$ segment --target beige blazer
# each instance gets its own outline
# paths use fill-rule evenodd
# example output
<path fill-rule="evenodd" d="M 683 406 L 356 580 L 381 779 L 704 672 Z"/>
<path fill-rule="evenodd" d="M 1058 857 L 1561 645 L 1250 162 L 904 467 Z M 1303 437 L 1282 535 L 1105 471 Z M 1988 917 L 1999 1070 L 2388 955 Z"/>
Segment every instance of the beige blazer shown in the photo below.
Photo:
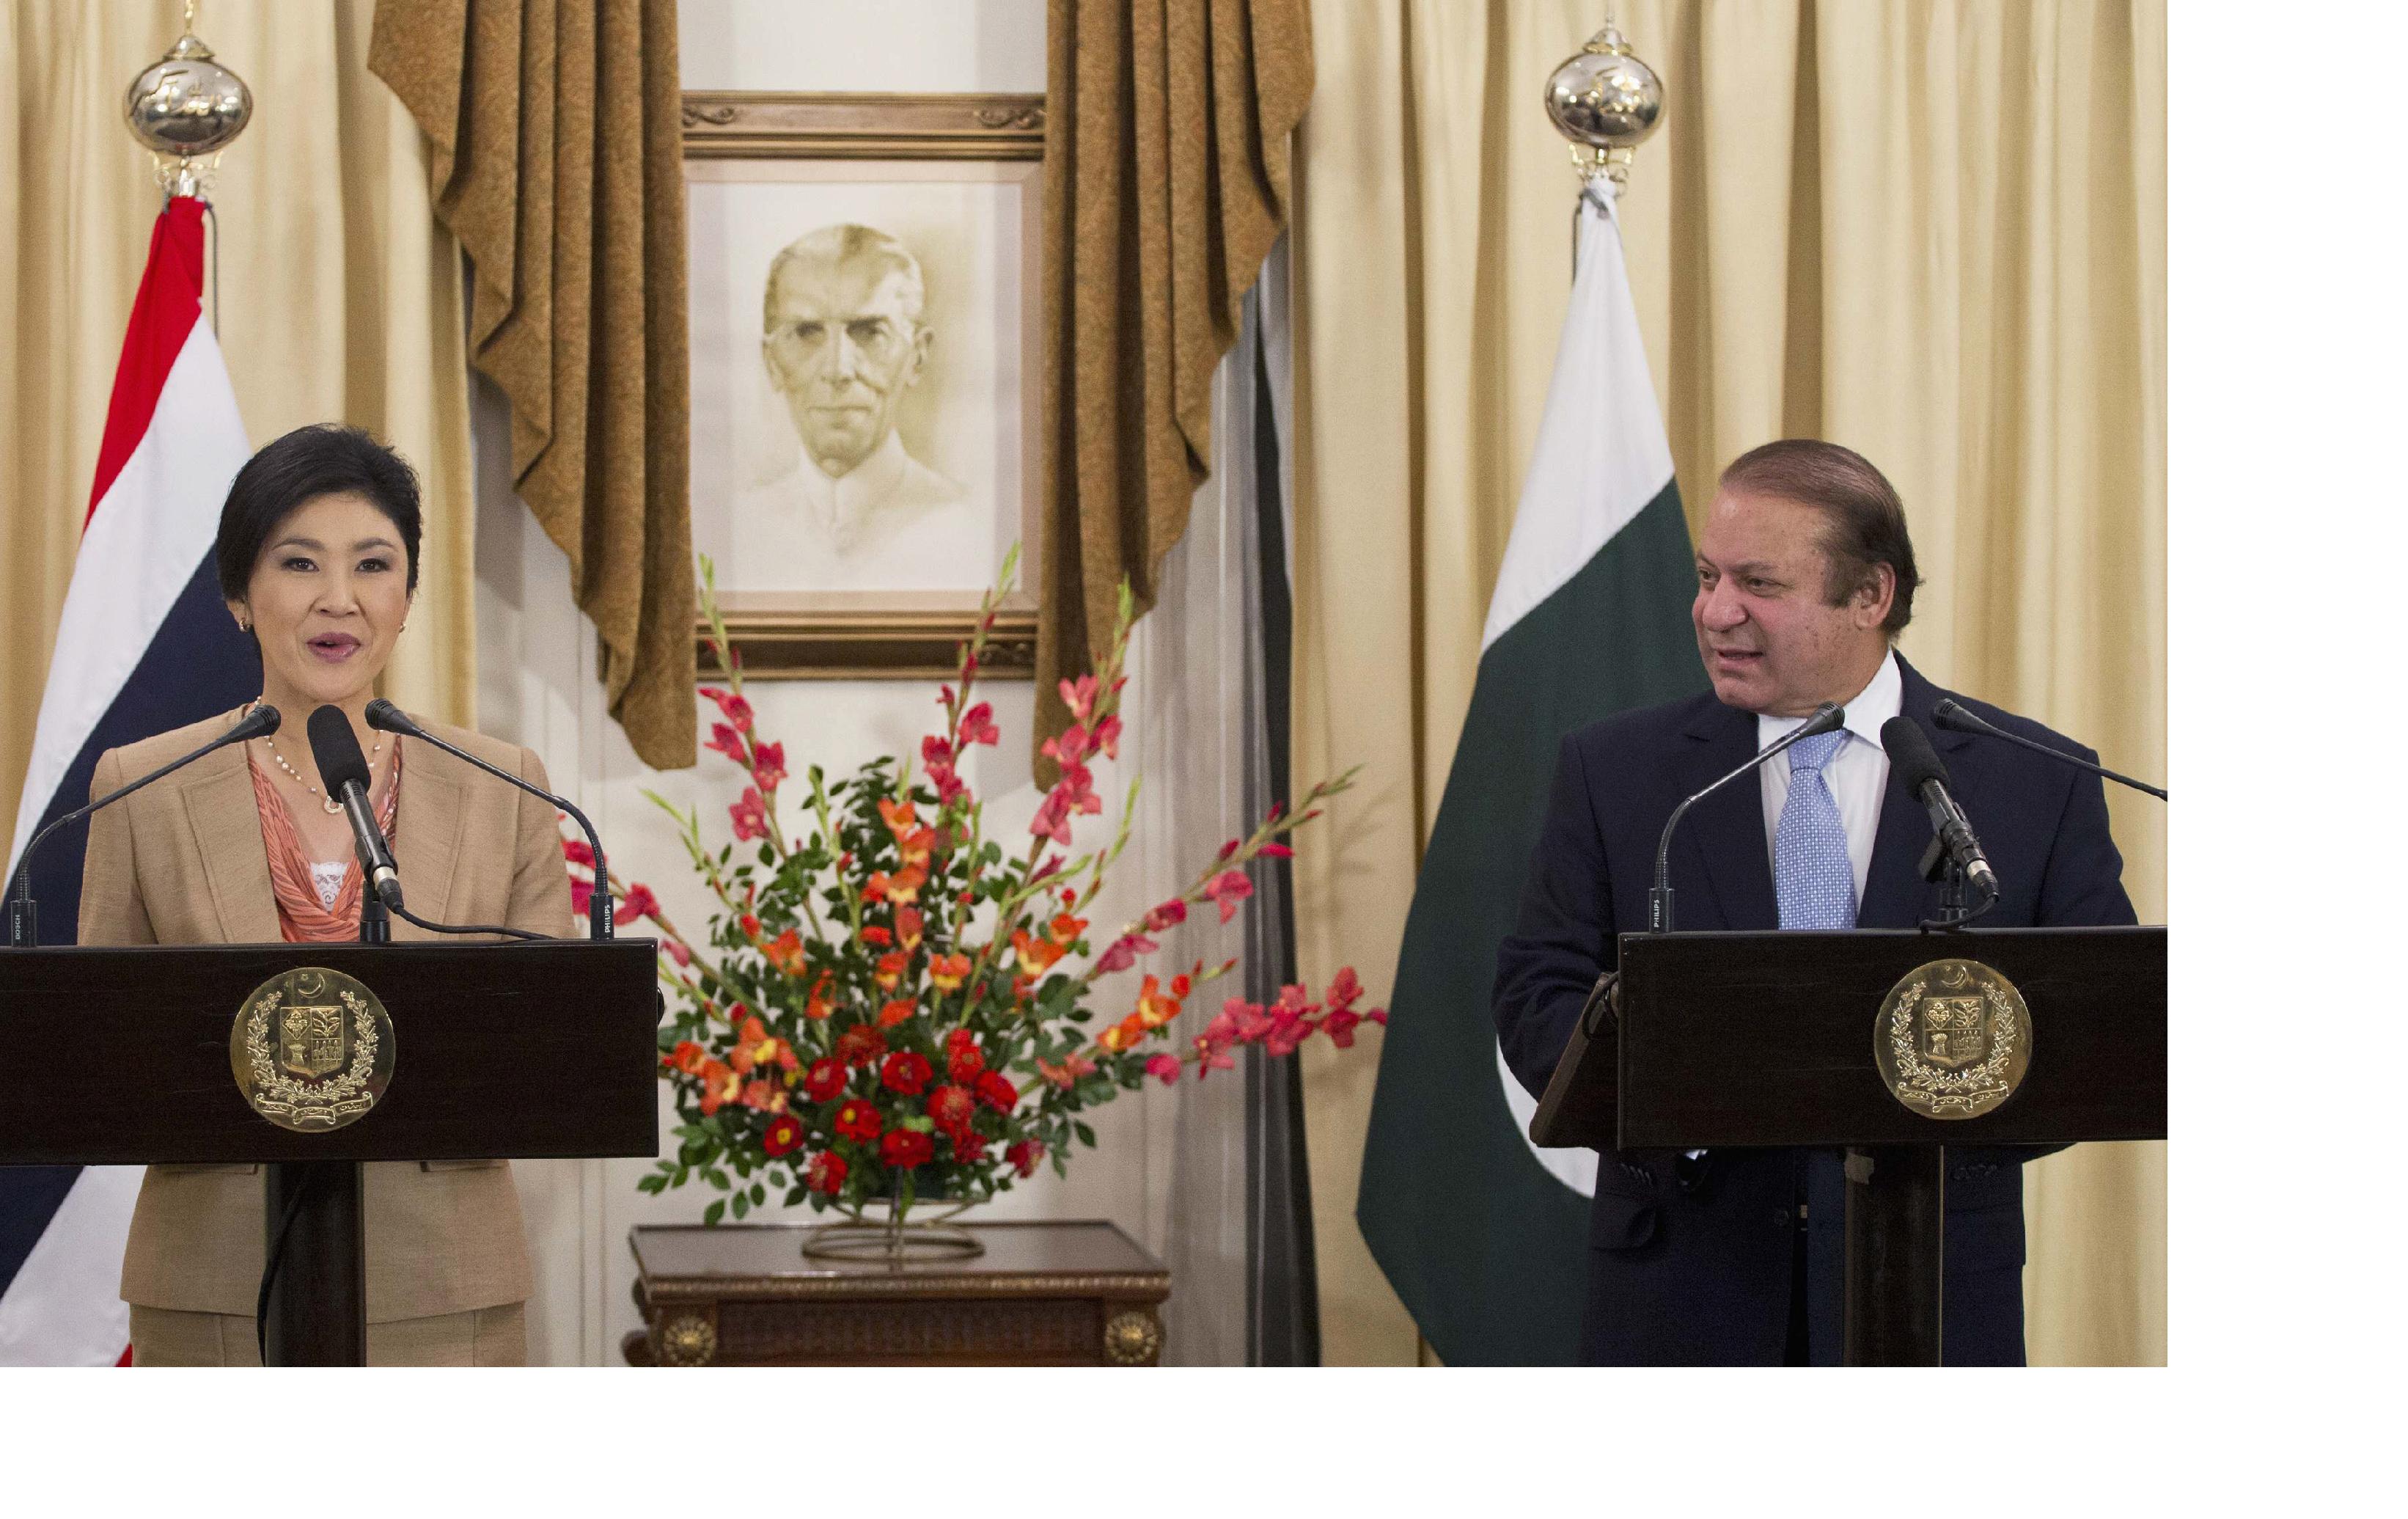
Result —
<path fill-rule="evenodd" d="M 238 746 L 216 752 L 93 817 L 84 871 L 79 942 L 120 945 L 282 942 L 263 835 L 246 757 Z M 557 935 L 572 933 L 569 885 L 552 808 L 427 745 L 408 743 L 395 830 L 395 861 L 411 910 L 437 922 L 495 924 Z M 372 1163 L 364 1168 L 367 1319 L 373 1323 L 449 1313 L 524 1300 L 532 1286 L 521 1210 L 506 1161 Z M 120 1287 L 123 1299 L 145 1307 L 251 1315 L 264 1266 L 264 1183 L 256 1166 L 154 1166 L 147 1171 L 135 1211 Z M 232 711 L 101 755 L 91 792 L 98 796 L 222 733 L 239 714 Z M 428 730 L 548 790 L 544 768 L 531 751 L 431 722 Z M 396 920 L 395 941 L 436 937 Z"/>

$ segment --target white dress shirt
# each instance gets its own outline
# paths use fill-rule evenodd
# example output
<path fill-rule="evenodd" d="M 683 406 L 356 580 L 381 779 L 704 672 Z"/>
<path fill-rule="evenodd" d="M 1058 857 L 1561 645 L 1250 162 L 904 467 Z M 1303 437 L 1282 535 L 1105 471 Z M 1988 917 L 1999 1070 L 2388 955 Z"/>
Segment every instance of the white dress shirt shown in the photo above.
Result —
<path fill-rule="evenodd" d="M 1848 848 L 1857 903 L 1862 904 L 1889 767 L 1888 758 L 1880 741 L 1880 726 L 1901 710 L 1902 682 L 1894 651 L 1886 654 L 1865 690 L 1844 703 L 1846 738 L 1821 772 L 1836 804 Z M 1784 752 L 1759 769 L 1769 863 L 1787 795 L 1791 770 L 1788 754 Z M 1758 714 L 1758 750 L 1799 728 L 1806 719 Z"/>

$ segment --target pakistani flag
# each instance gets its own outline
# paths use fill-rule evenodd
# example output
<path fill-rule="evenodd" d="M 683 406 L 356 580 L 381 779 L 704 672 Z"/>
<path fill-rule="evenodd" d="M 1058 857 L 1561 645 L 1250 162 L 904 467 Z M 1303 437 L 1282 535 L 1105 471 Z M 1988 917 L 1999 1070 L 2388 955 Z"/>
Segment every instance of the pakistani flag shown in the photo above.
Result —
<path fill-rule="evenodd" d="M 1383 1047 L 1356 1217 L 1372 1252 L 1438 1355 L 1448 1364 L 1564 1364 L 1574 1358 L 1586 1268 L 1586 1218 L 1598 1158 L 1594 1151 L 1536 1150 L 1525 1137 L 1535 1105 L 1502 1064 L 1490 1010 L 1498 945 L 1512 929 L 1563 735 L 1618 710 L 1678 699 L 1704 685 L 1687 615 L 1693 582 L 1692 552 L 1639 329 L 1610 192 L 1594 183 L 1582 199 L 1577 268 L 1544 415 L 1486 622 L 1476 684 L 1408 919 Z"/>

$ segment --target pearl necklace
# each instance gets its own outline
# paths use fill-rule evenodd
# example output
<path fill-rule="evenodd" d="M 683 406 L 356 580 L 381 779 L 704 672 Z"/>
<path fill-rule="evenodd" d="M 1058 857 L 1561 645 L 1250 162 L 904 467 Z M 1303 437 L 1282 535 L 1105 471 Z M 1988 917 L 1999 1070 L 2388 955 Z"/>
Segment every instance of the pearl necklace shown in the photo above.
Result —
<path fill-rule="evenodd" d="M 309 782 L 282 757 L 271 734 L 265 740 L 272 758 L 277 765 L 309 795 L 318 796 L 322 809 L 328 815 L 340 815 L 343 810 L 338 802 L 322 793 L 319 787 Z M 375 766 L 384 746 L 384 740 L 380 738 L 368 753 L 367 760 L 372 790 Z"/>

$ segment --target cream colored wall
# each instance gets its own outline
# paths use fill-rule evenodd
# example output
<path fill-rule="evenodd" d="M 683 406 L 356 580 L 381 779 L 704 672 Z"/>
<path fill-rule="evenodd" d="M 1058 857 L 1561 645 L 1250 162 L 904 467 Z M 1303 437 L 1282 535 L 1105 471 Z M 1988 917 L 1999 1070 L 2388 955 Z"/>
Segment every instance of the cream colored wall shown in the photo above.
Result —
<path fill-rule="evenodd" d="M 738 772 L 716 754 L 689 770 L 663 773 L 642 766 L 603 708 L 592 630 L 571 612 L 566 560 L 509 491 L 506 402 L 481 380 L 472 414 L 477 437 L 479 709 L 484 730 L 535 746 L 559 786 L 591 813 L 619 874 L 650 883 L 681 926 L 699 934 L 708 912 L 671 824 L 643 795 L 649 788 L 679 807 L 695 806 L 724 839 L 726 807 L 742 790 Z M 689 89 L 1039 92 L 1044 88 L 1044 0 L 854 0 L 802 6 L 758 1 L 681 7 L 681 70 Z M 635 1224 L 695 1222 L 712 1193 L 698 1187 L 655 1198 L 634 1190 L 650 1161 L 520 1162 L 517 1168 L 538 1283 L 530 1308 L 530 1357 L 542 1364 L 615 1364 L 621 1336 L 637 1326 L 627 1234 Z M 1166 1212 L 1158 1164 L 1168 1107 L 1150 1090 L 1125 1096 L 1092 1116 L 1101 1145 L 1074 1158 L 1067 1181 L 1046 1172 L 994 1204 L 982 1216 L 1111 1218 L 1137 1238 L 1157 1238 Z M 933 682 L 785 681 L 750 687 L 764 731 L 785 741 L 795 772 L 816 761 L 837 774 L 878 753 L 912 752 L 936 714 Z M 967 771 L 990 804 L 990 824 L 1023 831 L 1039 801 L 1025 769 L 1033 692 L 1025 681 L 990 688 L 1003 735 Z M 1142 907 L 1122 900 L 1145 868 L 1141 841 L 1133 845 L 1096 918 L 1114 924 Z M 1128 781 L 1098 767 L 1099 792 L 1116 800 Z M 664 1102 L 663 1133 L 676 1121 Z"/>

